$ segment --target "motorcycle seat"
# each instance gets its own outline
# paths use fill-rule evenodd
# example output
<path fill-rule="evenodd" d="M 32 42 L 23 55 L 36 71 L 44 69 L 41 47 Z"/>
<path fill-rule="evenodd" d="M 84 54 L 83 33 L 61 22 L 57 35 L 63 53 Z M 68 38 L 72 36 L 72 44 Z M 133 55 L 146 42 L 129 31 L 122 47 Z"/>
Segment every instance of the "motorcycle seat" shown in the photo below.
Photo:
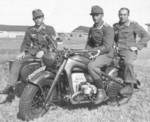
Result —
<path fill-rule="evenodd" d="M 83 72 L 86 71 L 78 67 L 74 67 L 72 71 L 73 72 Z"/>
<path fill-rule="evenodd" d="M 33 58 L 27 60 L 29 61 L 26 62 L 41 62 L 41 59 L 37 58 L 35 58 L 31 59 Z M 9 68 L 9 72 L 11 68 L 13 63 L 15 60 L 9 60 L 8 62 Z"/>

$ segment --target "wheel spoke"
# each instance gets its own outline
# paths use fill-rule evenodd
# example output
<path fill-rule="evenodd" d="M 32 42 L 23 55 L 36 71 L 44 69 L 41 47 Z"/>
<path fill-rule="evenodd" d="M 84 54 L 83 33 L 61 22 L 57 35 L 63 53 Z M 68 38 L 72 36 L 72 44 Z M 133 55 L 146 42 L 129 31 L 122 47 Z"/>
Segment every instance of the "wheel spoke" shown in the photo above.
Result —
<path fill-rule="evenodd" d="M 46 103 L 45 99 L 49 91 L 53 81 L 52 79 L 42 79 L 37 82 L 37 85 L 40 85 L 40 88 L 34 85 L 29 85 L 28 89 L 27 87 L 26 87 L 23 93 L 22 97 L 20 101 L 19 108 L 19 112 L 21 116 L 25 119 L 27 118 L 28 119 L 33 119 L 45 114 L 52 105 L 53 107 L 53 104 L 52 104 Z M 54 99 L 55 96 L 57 95 L 56 88 L 53 90 L 55 90 L 52 94 L 51 98 Z M 48 102 L 50 102 L 49 100 Z M 47 106 L 45 105 L 47 104 Z M 26 102 L 27 101 L 29 102 Z"/>
<path fill-rule="evenodd" d="M 41 90 L 39 90 L 36 92 L 35 97 L 33 99 L 31 107 L 32 106 L 32 111 L 35 113 L 35 112 L 38 112 L 41 111 L 41 109 L 43 109 L 43 103 L 44 103 L 44 99 L 46 96 L 49 90 L 49 87 L 48 86 L 44 86 L 42 88 L 43 89 L 43 94 L 41 93 Z M 44 95 L 44 96 L 43 96 Z"/>

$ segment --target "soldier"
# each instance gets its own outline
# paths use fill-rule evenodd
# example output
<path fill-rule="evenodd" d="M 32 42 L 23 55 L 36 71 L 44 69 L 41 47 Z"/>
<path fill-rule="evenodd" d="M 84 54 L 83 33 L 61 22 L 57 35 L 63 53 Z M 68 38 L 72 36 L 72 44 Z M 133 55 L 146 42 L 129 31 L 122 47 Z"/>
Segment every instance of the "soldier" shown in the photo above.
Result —
<path fill-rule="evenodd" d="M 21 53 L 17 56 L 15 61 L 13 63 L 10 72 L 8 80 L 8 84 L 6 88 L 0 92 L 2 94 L 7 94 L 14 91 L 15 85 L 16 85 L 19 74 L 20 69 L 23 63 L 24 63 L 30 58 L 34 58 L 39 57 L 50 48 L 52 48 L 52 46 L 51 42 L 47 39 L 46 40 L 46 36 L 48 36 L 50 37 L 52 41 L 54 41 L 54 37 L 56 36 L 54 28 L 52 26 L 48 26 L 44 24 L 43 19 L 44 21 L 44 14 L 40 9 L 36 9 L 32 11 L 33 19 L 34 23 L 35 21 L 35 25 L 31 27 L 28 28 L 25 35 L 23 42 L 21 46 Z"/>
<path fill-rule="evenodd" d="M 95 85 L 98 89 L 97 92 L 97 96 L 95 102 L 95 104 L 98 104 L 105 100 L 106 96 L 106 93 L 104 89 L 104 85 L 102 81 L 100 68 L 108 64 L 112 61 L 113 51 L 114 33 L 113 28 L 103 21 L 103 19 L 102 19 L 104 15 L 103 9 L 99 6 L 96 5 L 91 8 L 91 11 L 90 15 L 92 16 L 94 23 L 94 25 L 90 28 L 87 43 L 85 49 L 92 51 L 97 51 L 98 53 L 98 55 L 94 61 L 89 63 L 88 66 L 88 71 L 91 75 L 94 81 Z"/>
<path fill-rule="evenodd" d="M 119 22 L 114 24 L 113 29 L 114 27 L 115 37 L 115 41 L 118 47 L 118 53 L 120 57 L 124 60 L 125 68 L 124 79 L 127 85 L 127 86 L 123 88 L 120 92 L 126 93 L 127 91 L 130 95 L 131 94 L 133 93 L 133 89 L 134 83 L 138 82 L 137 81 L 135 77 L 135 75 L 133 69 L 133 64 L 137 56 L 137 51 L 142 49 L 142 48 L 146 46 L 146 44 L 150 39 L 150 35 L 136 22 L 132 21 L 128 19 L 130 12 L 128 8 L 121 8 L 118 13 L 119 18 Z M 137 34 L 140 38 L 140 39 L 137 43 L 136 40 Z"/>

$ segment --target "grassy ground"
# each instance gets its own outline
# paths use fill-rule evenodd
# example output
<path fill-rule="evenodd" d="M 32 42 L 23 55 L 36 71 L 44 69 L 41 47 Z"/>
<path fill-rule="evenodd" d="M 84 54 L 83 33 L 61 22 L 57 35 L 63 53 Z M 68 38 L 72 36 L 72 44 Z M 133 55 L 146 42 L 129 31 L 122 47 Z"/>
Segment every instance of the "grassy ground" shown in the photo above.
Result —
<path fill-rule="evenodd" d="M 143 49 L 143 50 L 139 52 L 139 55 L 137 60 L 135 63 L 135 70 L 137 74 L 137 78 L 141 81 L 141 89 L 140 91 L 135 93 L 129 103 L 122 106 L 105 106 L 107 105 L 99 106 L 94 106 L 89 104 L 87 105 L 78 106 L 66 105 L 63 107 L 59 107 L 59 106 L 55 109 L 51 111 L 48 112 L 44 117 L 37 119 L 31 122 L 85 122 L 150 122 L 150 69 L 150 49 Z M 1 62 L 0 69 L 0 89 L 3 89 L 6 85 L 7 80 L 8 76 L 8 69 L 7 62 L 9 59 L 13 59 L 19 52 L 19 49 L 21 42 L 20 40 L 8 40 L 4 41 L 0 40 L 0 58 L 1 56 L 0 64 Z M 19 99 L 19 97 L 15 97 L 15 98 L 12 102 L 8 102 L 0 105 L 0 122 L 23 122 L 17 118 Z M 80 42 L 80 43 L 69 44 L 69 42 L 67 42 L 63 44 L 65 45 L 59 45 L 59 48 L 62 48 L 64 46 L 70 48 L 82 48 L 84 47 L 84 43 Z M 0 100 L 2 100 L 4 96 L 0 96 Z"/>
<path fill-rule="evenodd" d="M 0 64 L 4 63 L 11 59 L 14 59 L 19 52 L 20 46 L 22 42 L 22 40 L 15 39 L 15 40 L 6 39 L 4 40 L 5 39 L 0 39 Z"/>

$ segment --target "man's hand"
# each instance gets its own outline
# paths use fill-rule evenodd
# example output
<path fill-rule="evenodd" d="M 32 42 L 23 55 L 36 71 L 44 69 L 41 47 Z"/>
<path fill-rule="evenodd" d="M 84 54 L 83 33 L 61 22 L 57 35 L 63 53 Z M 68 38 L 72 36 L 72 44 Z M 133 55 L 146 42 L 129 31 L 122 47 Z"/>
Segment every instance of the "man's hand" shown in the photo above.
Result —
<path fill-rule="evenodd" d="M 93 53 L 89 53 L 90 56 L 89 59 L 94 60 L 96 57 L 100 55 L 101 50 L 97 50 L 97 53 L 94 55 L 91 54 Z"/>
<path fill-rule="evenodd" d="M 99 56 L 101 52 L 101 50 L 97 50 L 97 55 Z"/>
<path fill-rule="evenodd" d="M 36 54 L 36 58 L 40 58 L 44 55 L 44 51 L 40 50 L 42 51 L 40 51 Z"/>
<path fill-rule="evenodd" d="M 23 59 L 25 56 L 26 55 L 25 52 L 23 52 L 17 56 L 16 59 L 19 60 Z"/>
<path fill-rule="evenodd" d="M 133 46 L 129 48 L 132 50 L 130 51 L 134 51 L 138 50 L 138 48 L 134 46 Z"/>

